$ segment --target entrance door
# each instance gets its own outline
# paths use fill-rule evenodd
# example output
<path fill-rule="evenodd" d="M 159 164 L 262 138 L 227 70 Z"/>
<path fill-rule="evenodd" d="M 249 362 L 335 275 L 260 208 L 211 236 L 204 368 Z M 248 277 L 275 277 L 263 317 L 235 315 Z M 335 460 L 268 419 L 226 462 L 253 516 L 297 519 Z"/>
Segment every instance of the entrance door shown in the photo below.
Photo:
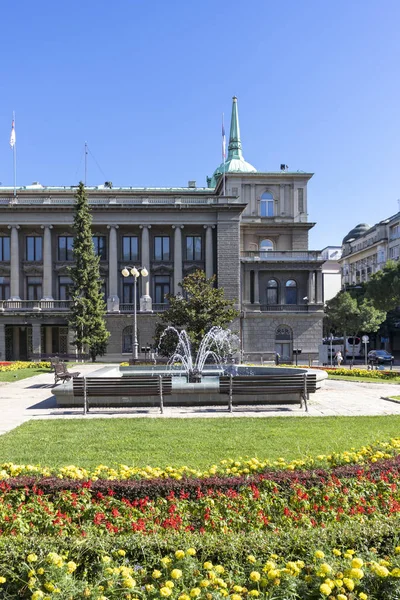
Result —
<path fill-rule="evenodd" d="M 27 327 L 20 327 L 19 330 L 19 359 L 23 361 L 29 360 L 28 359 L 28 342 Z"/>
<path fill-rule="evenodd" d="M 292 343 L 293 335 L 290 326 L 282 325 L 277 328 L 275 338 L 275 347 L 276 351 L 280 356 L 280 362 L 287 362 L 292 361 Z"/>

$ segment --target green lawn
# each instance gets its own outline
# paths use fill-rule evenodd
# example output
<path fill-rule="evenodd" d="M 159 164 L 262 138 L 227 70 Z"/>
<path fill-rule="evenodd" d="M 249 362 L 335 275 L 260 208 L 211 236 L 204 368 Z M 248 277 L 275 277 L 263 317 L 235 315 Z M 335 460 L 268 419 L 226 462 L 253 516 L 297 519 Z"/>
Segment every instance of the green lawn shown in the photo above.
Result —
<path fill-rule="evenodd" d="M 303 417 L 168 419 L 128 418 L 31 421 L 0 437 L 0 462 L 39 464 L 55 467 L 72 464 L 88 468 L 101 464 L 112 466 L 117 464 L 161 466 L 186 466 L 204 468 L 225 458 L 236 458 L 240 456 L 255 456 L 272 459 L 280 457 L 288 459 L 360 447 L 377 440 L 385 441 L 400 434 L 400 416 L 391 415 L 382 417 L 334 417 L 312 418 Z"/>
<path fill-rule="evenodd" d="M 335 375 L 328 373 L 328 379 L 335 380 L 372 383 L 377 383 L 400 384 L 400 376 L 393 379 L 375 379 L 366 377 L 358 376 Z"/>
<path fill-rule="evenodd" d="M 50 373 L 51 371 L 50 369 L 38 368 L 23 368 L 25 369 L 20 369 L 13 371 L 5 371 L 0 372 L 0 382 L 13 382 L 21 380 L 26 378 L 45 373 Z"/>

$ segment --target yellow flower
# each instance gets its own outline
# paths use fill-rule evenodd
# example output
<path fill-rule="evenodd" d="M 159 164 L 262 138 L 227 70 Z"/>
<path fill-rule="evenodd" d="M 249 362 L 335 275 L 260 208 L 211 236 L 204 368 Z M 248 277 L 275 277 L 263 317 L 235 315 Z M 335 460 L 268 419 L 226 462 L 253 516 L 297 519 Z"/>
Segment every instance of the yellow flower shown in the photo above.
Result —
<path fill-rule="evenodd" d="M 256 563 L 256 558 L 252 555 L 248 555 L 247 557 L 247 561 L 251 563 L 252 564 Z"/>
<path fill-rule="evenodd" d="M 162 574 L 161 571 L 157 570 L 154 570 L 152 574 L 152 576 L 155 580 L 156 579 L 160 578 Z"/>
<path fill-rule="evenodd" d="M 332 572 L 332 568 L 329 564 L 325 563 L 322 563 L 319 567 L 319 571 L 323 573 L 324 575 L 328 574 Z"/>
<path fill-rule="evenodd" d="M 31 563 L 34 562 L 36 562 L 38 559 L 37 555 L 32 553 L 27 556 L 27 561 Z"/>
<path fill-rule="evenodd" d="M 224 567 L 222 565 L 218 565 L 215 567 L 215 571 L 219 574 L 223 574 L 225 571 Z"/>
<path fill-rule="evenodd" d="M 345 586 L 349 591 L 353 591 L 354 587 L 354 582 L 352 579 L 348 578 L 344 578 L 343 581 L 343 582 Z"/>
<path fill-rule="evenodd" d="M 331 590 L 330 586 L 324 583 L 322 584 L 321 584 L 319 589 L 322 594 L 326 596 L 328 596 L 331 594 Z"/>
<path fill-rule="evenodd" d="M 400 568 L 396 568 L 398 567 L 392 569 L 391 574 L 394 577 L 400 577 Z"/>
<path fill-rule="evenodd" d="M 341 551 L 335 548 L 335 549 L 332 550 L 333 555 L 336 556 L 341 556 Z"/>
<path fill-rule="evenodd" d="M 395 552 L 396 554 L 400 554 L 400 546 L 396 546 L 395 548 Z"/>
<path fill-rule="evenodd" d="M 182 571 L 179 569 L 173 569 L 170 574 L 173 579 L 178 579 L 182 577 Z"/>
<path fill-rule="evenodd" d="M 367 600 L 368 596 L 364 592 L 360 592 L 359 595 L 360 600 Z"/>
<path fill-rule="evenodd" d="M 125 577 L 122 581 L 122 586 L 127 589 L 131 589 L 136 586 L 136 581 L 130 577 Z"/>
<path fill-rule="evenodd" d="M 167 597 L 171 595 L 172 594 L 172 590 L 168 587 L 163 586 L 165 587 L 161 587 L 160 591 L 160 595 L 163 597 Z"/>
<path fill-rule="evenodd" d="M 347 596 L 343 594 L 338 594 L 337 599 L 338 600 L 347 600 Z"/>
<path fill-rule="evenodd" d="M 178 598 L 178 600 L 190 600 L 190 596 L 189 596 L 186 594 L 181 594 Z"/>
<path fill-rule="evenodd" d="M 201 593 L 201 592 L 200 588 L 196 588 L 198 587 L 194 588 L 190 591 L 190 597 L 198 597 Z"/>
<path fill-rule="evenodd" d="M 123 558 L 126 554 L 126 551 L 122 549 L 119 549 L 118 551 L 118 555 L 123 556 Z"/>
<path fill-rule="evenodd" d="M 145 587 L 146 591 L 150 592 L 154 590 L 155 589 L 153 584 L 146 584 Z"/>
<path fill-rule="evenodd" d="M 323 559 L 325 556 L 325 555 L 322 551 L 318 550 L 314 553 L 315 558 L 319 559 Z"/>
<path fill-rule="evenodd" d="M 350 578 L 361 580 L 364 576 L 364 573 L 362 569 L 358 568 L 352 568 L 349 574 Z"/>
<path fill-rule="evenodd" d="M 185 552 L 182 550 L 177 550 L 175 553 L 175 557 L 178 559 L 183 559 L 185 556 Z"/>
<path fill-rule="evenodd" d="M 205 579 L 204 579 L 200 581 L 200 587 L 207 587 L 212 583 L 209 580 Z"/>
<path fill-rule="evenodd" d="M 165 565 L 169 565 L 171 563 L 171 559 L 168 557 L 163 557 L 160 562 L 164 564 Z"/>
<path fill-rule="evenodd" d="M 42 591 L 38 590 L 34 592 L 31 597 L 31 600 L 39 600 L 43 598 L 44 597 L 44 593 Z"/>
<path fill-rule="evenodd" d="M 361 558 L 354 558 L 351 563 L 351 566 L 354 568 L 360 568 L 363 566 L 364 562 Z"/>
<path fill-rule="evenodd" d="M 258 582 L 261 578 L 261 576 L 259 572 L 257 571 L 252 571 L 249 576 L 251 581 L 256 582 Z"/>
<path fill-rule="evenodd" d="M 110 557 L 106 555 L 104 556 L 102 556 L 102 562 L 107 564 L 107 563 L 111 562 L 111 557 Z"/>
<path fill-rule="evenodd" d="M 172 581 L 168 580 L 165 583 L 165 587 L 167 587 L 171 589 L 174 588 L 174 583 Z"/>
<path fill-rule="evenodd" d="M 252 590 L 249 592 L 249 596 L 256 597 L 258 597 L 260 594 L 261 593 L 257 590 Z"/>
<path fill-rule="evenodd" d="M 37 574 L 41 575 L 44 574 L 44 568 L 40 567 L 41 568 L 37 569 Z"/>
<path fill-rule="evenodd" d="M 195 556 L 196 552 L 195 548 L 192 548 L 192 547 L 188 549 L 187 550 L 186 552 L 188 556 Z"/>
<path fill-rule="evenodd" d="M 203 564 L 204 569 L 209 570 L 213 569 L 213 567 L 212 562 L 208 561 L 204 563 L 204 566 Z"/>
<path fill-rule="evenodd" d="M 73 573 L 77 568 L 76 562 L 70 561 L 67 563 L 67 567 L 68 573 Z"/>
<path fill-rule="evenodd" d="M 6 582 L 6 578 L 2 576 L 0 576 L 0 584 L 2 584 Z"/>

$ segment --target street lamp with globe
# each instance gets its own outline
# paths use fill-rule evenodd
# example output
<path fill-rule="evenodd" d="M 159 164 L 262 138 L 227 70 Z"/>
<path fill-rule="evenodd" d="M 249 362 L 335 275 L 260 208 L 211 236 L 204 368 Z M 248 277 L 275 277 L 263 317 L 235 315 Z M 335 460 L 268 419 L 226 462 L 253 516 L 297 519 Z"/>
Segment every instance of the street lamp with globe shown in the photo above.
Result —
<path fill-rule="evenodd" d="M 148 272 L 145 267 L 141 267 L 137 268 L 136 266 L 130 266 L 122 268 L 121 274 L 125 277 L 132 275 L 134 279 L 134 317 L 133 330 L 132 353 L 133 361 L 138 361 L 138 348 L 139 346 L 137 336 L 137 280 L 139 276 L 146 277 L 148 276 Z"/>

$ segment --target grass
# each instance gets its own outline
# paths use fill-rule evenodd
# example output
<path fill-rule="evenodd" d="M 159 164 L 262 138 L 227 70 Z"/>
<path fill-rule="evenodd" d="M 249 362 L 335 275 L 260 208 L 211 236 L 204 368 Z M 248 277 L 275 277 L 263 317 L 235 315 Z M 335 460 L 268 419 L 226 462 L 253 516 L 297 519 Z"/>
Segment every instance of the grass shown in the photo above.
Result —
<path fill-rule="evenodd" d="M 332 375 L 328 371 L 328 379 L 335 380 L 349 381 L 356 382 L 373 383 L 377 383 L 400 384 L 400 376 L 393 379 L 375 379 L 366 377 L 358 376 Z"/>
<path fill-rule="evenodd" d="M 25 369 L 20 369 L 13 371 L 4 371 L 0 372 L 0 382 L 13 382 L 21 380 L 26 378 L 45 373 L 50 373 L 51 371 L 50 369 L 38 368 L 23 368 Z"/>
<path fill-rule="evenodd" d="M 103 464 L 110 466 L 118 464 L 161 466 L 186 466 L 205 468 L 225 458 L 235 458 L 248 456 L 274 459 L 280 457 L 289 459 L 357 448 L 378 440 L 385 441 L 400 434 L 400 415 L 371 417 L 324 417 L 318 418 L 290 417 L 250 418 L 154 419 L 138 418 L 53 420 L 31 421 L 0 437 L 0 462 L 39 464 L 57 467 L 72 464 L 88 468 Z"/>

